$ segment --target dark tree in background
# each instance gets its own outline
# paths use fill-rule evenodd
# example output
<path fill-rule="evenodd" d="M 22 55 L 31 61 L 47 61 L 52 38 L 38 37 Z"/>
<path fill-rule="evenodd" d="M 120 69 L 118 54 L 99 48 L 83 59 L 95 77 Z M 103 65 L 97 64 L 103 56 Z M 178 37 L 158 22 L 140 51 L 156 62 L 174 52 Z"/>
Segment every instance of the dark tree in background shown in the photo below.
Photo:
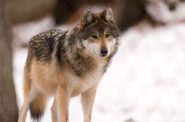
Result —
<path fill-rule="evenodd" d="M 12 70 L 13 72 L 12 59 L 12 37 L 10 25 L 9 20 L 8 7 L 9 9 L 8 4 L 9 0 L 0 0 L 0 122 L 17 122 L 18 114 L 18 110 L 16 102 L 16 97 L 14 85 L 13 80 L 13 75 Z"/>

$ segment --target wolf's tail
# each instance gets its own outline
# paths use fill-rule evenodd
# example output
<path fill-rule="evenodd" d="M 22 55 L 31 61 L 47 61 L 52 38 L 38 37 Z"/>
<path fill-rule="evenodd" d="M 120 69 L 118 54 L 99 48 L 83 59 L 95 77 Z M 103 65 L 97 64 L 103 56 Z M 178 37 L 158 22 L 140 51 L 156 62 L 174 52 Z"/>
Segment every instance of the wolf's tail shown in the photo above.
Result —
<path fill-rule="evenodd" d="M 45 99 L 47 99 L 46 96 L 42 95 L 43 94 L 38 94 L 35 98 L 35 100 L 34 98 L 30 104 L 30 110 L 31 116 L 34 120 L 35 119 L 39 120 L 42 116 L 44 112 L 46 105 L 47 100 Z"/>

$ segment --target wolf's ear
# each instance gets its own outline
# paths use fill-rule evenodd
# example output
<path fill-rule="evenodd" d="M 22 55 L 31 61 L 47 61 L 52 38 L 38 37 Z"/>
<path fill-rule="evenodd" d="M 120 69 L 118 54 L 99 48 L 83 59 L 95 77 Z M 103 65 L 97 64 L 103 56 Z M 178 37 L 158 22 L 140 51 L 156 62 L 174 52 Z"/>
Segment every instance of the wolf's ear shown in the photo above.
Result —
<path fill-rule="evenodd" d="M 86 11 L 84 15 L 85 16 L 83 16 L 81 21 L 82 25 L 85 25 L 89 23 L 93 22 L 94 18 L 93 12 L 92 14 L 91 11 Z"/>
<path fill-rule="evenodd" d="M 103 11 L 102 16 L 102 17 L 105 21 L 110 22 L 114 22 L 114 18 L 112 9 L 111 8 L 107 8 Z"/>

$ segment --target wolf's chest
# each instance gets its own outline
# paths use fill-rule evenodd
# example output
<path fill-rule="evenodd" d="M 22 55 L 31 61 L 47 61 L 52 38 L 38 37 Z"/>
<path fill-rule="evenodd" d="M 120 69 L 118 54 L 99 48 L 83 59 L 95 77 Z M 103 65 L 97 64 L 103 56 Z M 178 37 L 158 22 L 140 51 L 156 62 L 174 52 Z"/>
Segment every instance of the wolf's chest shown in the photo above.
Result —
<path fill-rule="evenodd" d="M 70 81 L 69 79 L 71 91 L 72 92 L 72 96 L 75 96 L 82 93 L 87 90 L 91 88 L 92 87 L 96 87 L 100 81 L 103 75 L 102 70 L 98 69 L 93 72 L 89 74 L 84 78 L 82 78 L 72 75 L 74 76 L 70 76 Z"/>
<path fill-rule="evenodd" d="M 75 75 L 71 73 L 70 72 L 68 76 L 70 85 L 69 87 L 70 87 L 72 92 L 72 96 L 75 96 L 82 93 L 87 90 L 91 88 L 92 87 L 93 87 L 97 86 L 101 79 L 103 75 L 103 69 L 105 65 L 105 64 L 104 60 L 103 62 L 100 61 L 97 65 L 96 69 L 90 72 L 87 72 L 85 76 L 81 77 L 77 76 L 79 75 Z"/>

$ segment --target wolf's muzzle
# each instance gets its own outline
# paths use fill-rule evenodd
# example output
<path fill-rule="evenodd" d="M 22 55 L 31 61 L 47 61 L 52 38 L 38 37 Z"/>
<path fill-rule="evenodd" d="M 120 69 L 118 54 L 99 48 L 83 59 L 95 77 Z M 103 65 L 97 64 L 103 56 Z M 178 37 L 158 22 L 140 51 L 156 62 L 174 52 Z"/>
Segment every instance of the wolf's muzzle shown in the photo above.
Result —
<path fill-rule="evenodd" d="M 108 53 L 108 49 L 105 47 L 103 47 L 100 51 L 102 57 L 105 57 Z"/>

